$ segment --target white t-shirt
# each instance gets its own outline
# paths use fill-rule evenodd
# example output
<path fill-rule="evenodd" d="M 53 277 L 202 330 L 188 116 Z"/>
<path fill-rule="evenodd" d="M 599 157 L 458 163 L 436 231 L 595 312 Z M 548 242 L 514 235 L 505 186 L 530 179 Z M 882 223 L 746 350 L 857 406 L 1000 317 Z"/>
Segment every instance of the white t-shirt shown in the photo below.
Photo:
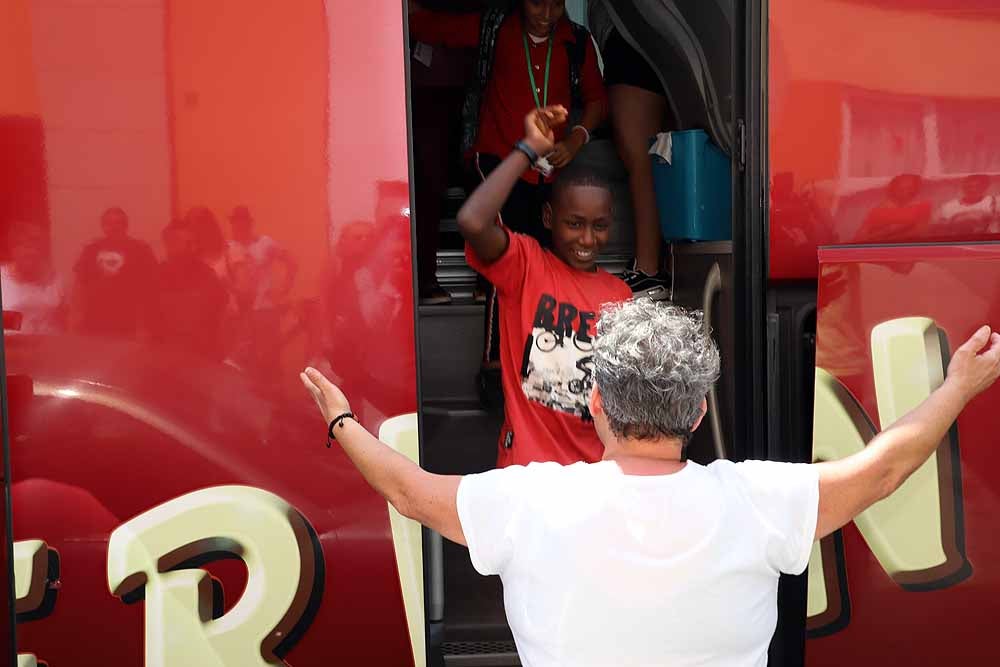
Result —
<path fill-rule="evenodd" d="M 776 619 L 778 573 L 801 573 L 808 564 L 818 512 L 818 472 L 810 465 L 755 461 L 736 464 L 720 460 L 706 467 L 691 462 L 674 475 L 626 476 L 614 461 L 563 467 L 555 463 L 533 463 L 464 477 L 458 489 L 457 508 L 473 565 L 480 574 L 502 576 L 507 617 L 524 667 L 573 666 L 764 666 Z"/>

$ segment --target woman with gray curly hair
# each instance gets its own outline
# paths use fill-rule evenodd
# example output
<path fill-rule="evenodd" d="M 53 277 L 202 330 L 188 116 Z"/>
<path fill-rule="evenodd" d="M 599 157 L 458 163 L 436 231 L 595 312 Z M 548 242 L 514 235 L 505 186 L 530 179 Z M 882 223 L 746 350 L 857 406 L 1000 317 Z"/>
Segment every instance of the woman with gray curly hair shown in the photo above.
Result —
<path fill-rule="evenodd" d="M 719 353 L 703 331 L 701 315 L 640 299 L 604 309 L 594 349 L 595 384 L 589 404 L 605 452 L 601 462 L 590 464 L 535 463 L 466 476 L 431 475 L 378 441 L 351 417 L 349 404 L 340 390 L 311 368 L 301 375 L 334 436 L 370 484 L 403 514 L 468 547 L 472 563 L 481 574 L 502 576 L 507 616 L 523 666 L 695 665 L 764 666 L 777 615 L 777 586 L 779 573 L 800 573 L 806 568 L 813 542 L 838 529 L 875 502 L 889 495 L 936 450 L 938 444 L 965 404 L 1000 376 L 1000 335 L 983 326 L 953 354 L 945 381 L 926 401 L 880 433 L 862 452 L 842 460 L 817 464 L 717 461 L 707 466 L 685 461 L 684 446 L 706 412 L 705 395 L 719 373 Z"/>
<path fill-rule="evenodd" d="M 680 444 L 684 461 L 683 450 L 706 410 L 706 394 L 719 375 L 719 353 L 712 339 L 704 334 L 703 317 L 700 311 L 686 311 L 676 306 L 659 304 L 649 299 L 605 307 L 598 325 L 594 357 L 595 377 L 608 427 L 615 437 L 644 442 L 666 440 Z"/>

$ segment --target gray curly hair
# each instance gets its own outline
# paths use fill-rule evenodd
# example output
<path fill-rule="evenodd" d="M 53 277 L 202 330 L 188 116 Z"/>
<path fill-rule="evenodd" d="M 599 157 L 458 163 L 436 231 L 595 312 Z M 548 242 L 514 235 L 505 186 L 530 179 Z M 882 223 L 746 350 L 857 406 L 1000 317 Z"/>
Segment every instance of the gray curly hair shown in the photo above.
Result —
<path fill-rule="evenodd" d="M 617 436 L 639 439 L 650 439 L 664 436 L 680 438 L 683 445 L 689 440 L 707 392 L 719 376 L 720 362 L 718 349 L 709 335 L 704 332 L 703 313 L 660 303 L 645 298 L 605 306 L 598 324 L 594 350 L 595 382 L 600 391 L 604 411 L 611 429 Z"/>

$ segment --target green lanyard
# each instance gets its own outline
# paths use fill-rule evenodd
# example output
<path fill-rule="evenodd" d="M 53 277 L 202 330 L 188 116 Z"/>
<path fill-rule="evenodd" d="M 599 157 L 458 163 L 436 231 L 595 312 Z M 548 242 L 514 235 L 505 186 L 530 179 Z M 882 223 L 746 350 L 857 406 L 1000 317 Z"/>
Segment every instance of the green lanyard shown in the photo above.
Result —
<path fill-rule="evenodd" d="M 544 78 L 544 88 L 543 97 L 540 102 L 539 98 L 537 84 L 534 76 L 530 51 L 528 41 L 527 30 L 522 33 L 528 72 L 531 85 L 531 90 L 537 107 L 540 108 L 547 106 L 550 66 L 554 41 L 551 35 L 548 40 L 548 47 L 546 59 Z"/>

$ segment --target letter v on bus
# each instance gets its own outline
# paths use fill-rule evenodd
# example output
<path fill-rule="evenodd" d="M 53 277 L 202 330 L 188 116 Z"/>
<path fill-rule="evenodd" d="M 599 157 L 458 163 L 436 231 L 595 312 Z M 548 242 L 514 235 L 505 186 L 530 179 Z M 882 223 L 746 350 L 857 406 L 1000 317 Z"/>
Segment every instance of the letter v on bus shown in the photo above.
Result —
<path fill-rule="evenodd" d="M 968 577 L 973 570 L 965 554 L 961 477 L 957 429 L 954 424 L 932 457 L 919 468 L 896 493 L 874 505 L 854 520 L 859 533 L 887 575 L 905 590 L 922 591 L 949 587 Z M 884 427 L 893 423 L 929 396 L 943 382 L 949 356 L 947 337 L 932 320 L 920 316 L 889 320 L 872 328 L 871 350 L 879 423 Z M 832 374 L 817 366 L 815 381 L 813 461 L 840 459 L 861 450 L 878 432 L 860 404 Z M 841 536 L 839 531 L 814 544 L 808 574 L 807 627 L 811 636 L 826 635 L 844 628 L 850 620 L 850 602 Z"/>

